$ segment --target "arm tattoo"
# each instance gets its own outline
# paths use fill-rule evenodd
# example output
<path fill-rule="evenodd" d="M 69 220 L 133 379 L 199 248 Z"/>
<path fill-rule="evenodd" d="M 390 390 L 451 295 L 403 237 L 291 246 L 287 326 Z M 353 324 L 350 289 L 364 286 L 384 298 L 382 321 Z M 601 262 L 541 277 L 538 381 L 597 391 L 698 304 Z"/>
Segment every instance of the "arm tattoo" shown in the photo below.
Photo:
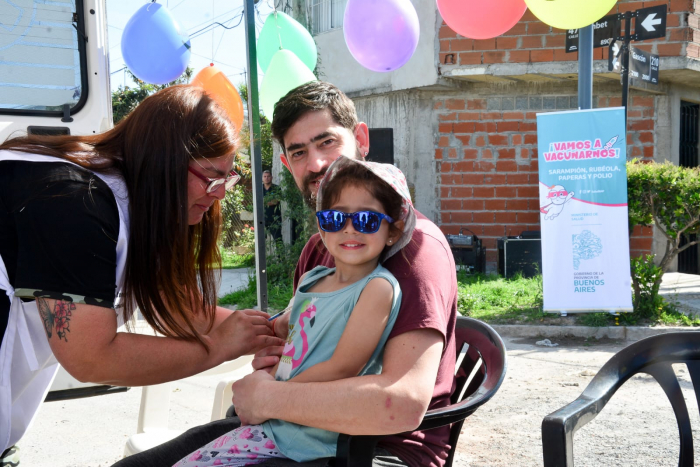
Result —
<path fill-rule="evenodd" d="M 49 339 L 52 337 L 54 329 L 59 340 L 63 339 L 67 342 L 66 332 L 70 332 L 69 325 L 73 310 L 76 308 L 74 302 L 59 300 L 55 301 L 54 309 L 51 310 L 46 299 L 42 298 L 37 298 L 38 309 L 44 325 L 44 328 Z"/>

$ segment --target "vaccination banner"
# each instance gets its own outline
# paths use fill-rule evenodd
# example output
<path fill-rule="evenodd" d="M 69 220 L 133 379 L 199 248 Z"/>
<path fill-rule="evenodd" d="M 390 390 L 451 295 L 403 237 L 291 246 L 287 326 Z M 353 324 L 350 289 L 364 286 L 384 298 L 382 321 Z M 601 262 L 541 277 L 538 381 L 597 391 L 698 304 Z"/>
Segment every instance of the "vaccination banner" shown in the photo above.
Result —
<path fill-rule="evenodd" d="M 544 312 L 613 312 L 632 311 L 628 226 L 625 120 L 623 108 L 601 109 L 537 114 L 539 165 L 539 187 L 544 297 Z"/>

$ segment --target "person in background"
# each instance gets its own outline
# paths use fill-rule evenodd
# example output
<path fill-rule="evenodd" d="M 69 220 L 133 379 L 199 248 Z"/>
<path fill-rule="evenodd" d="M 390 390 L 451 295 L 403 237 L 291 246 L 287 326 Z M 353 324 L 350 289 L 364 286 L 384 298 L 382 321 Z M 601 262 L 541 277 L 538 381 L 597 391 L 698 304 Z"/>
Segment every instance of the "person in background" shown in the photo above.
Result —
<path fill-rule="evenodd" d="M 270 169 L 263 171 L 263 191 L 265 226 L 266 230 L 272 237 L 274 241 L 282 240 L 281 227 L 281 221 L 280 190 L 279 186 L 272 183 L 272 175 Z"/>

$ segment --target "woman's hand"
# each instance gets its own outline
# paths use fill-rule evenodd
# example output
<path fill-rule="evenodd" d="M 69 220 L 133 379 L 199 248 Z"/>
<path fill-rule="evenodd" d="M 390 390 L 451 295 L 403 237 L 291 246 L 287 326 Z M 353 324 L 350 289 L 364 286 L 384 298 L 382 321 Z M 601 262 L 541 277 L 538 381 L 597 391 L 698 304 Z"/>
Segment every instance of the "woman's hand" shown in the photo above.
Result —
<path fill-rule="evenodd" d="M 219 355 L 222 362 L 235 359 L 243 355 L 251 354 L 270 346 L 281 346 L 284 342 L 281 338 L 275 337 L 272 328 L 272 323 L 268 321 L 269 315 L 263 312 L 252 310 L 237 310 L 213 329 L 210 336 L 212 346 L 211 350 Z"/>
<path fill-rule="evenodd" d="M 284 342 L 280 345 L 275 345 L 264 348 L 255 353 L 252 365 L 255 370 L 263 370 L 271 374 L 273 374 L 275 367 L 279 362 L 284 348 Z M 276 336 L 285 339 L 287 336 L 290 316 L 291 312 L 287 312 L 272 321 L 272 328 Z"/>

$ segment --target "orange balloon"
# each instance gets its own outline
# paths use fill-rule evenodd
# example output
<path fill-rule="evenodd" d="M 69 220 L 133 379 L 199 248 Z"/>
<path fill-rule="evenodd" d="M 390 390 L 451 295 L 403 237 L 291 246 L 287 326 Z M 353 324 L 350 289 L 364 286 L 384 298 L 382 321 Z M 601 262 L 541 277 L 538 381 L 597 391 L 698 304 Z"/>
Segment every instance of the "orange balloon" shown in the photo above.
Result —
<path fill-rule="evenodd" d="M 239 133 L 244 120 L 244 113 L 243 104 L 240 95 L 235 87 L 224 74 L 224 73 L 214 66 L 209 66 L 201 70 L 193 79 L 191 84 L 201 87 L 224 108 Z"/>

